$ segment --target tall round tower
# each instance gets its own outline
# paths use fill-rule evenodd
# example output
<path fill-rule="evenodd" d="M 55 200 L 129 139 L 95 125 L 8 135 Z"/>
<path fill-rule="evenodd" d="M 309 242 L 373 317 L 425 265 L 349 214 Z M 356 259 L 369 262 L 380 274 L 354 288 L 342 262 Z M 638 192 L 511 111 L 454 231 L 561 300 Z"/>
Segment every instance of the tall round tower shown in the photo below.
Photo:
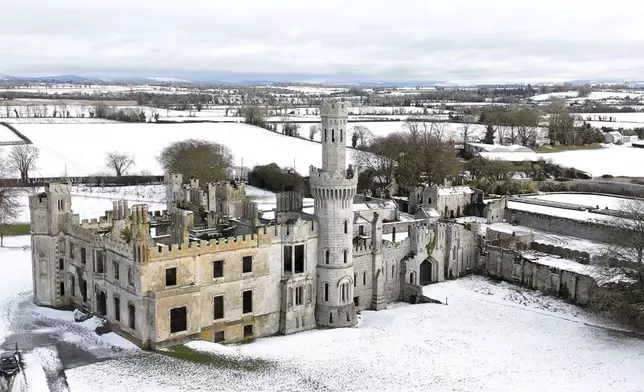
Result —
<path fill-rule="evenodd" d="M 317 295 L 315 313 L 317 325 L 325 327 L 343 327 L 352 326 L 357 323 L 355 307 L 353 300 L 354 272 L 352 257 L 353 215 L 353 202 L 357 186 L 357 174 L 346 168 L 346 148 L 348 108 L 346 102 L 325 103 L 321 108 L 322 169 L 310 167 L 310 187 L 315 203 L 315 213 L 319 221 L 317 277 Z"/>

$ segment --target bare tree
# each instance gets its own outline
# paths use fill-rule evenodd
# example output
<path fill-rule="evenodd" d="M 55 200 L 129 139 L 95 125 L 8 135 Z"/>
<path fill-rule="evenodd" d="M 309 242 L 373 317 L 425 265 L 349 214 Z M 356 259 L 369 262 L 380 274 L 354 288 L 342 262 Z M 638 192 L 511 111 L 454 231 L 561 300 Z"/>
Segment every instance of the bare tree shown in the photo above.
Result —
<path fill-rule="evenodd" d="M 134 157 L 130 154 L 118 152 L 111 152 L 106 155 L 105 160 L 105 167 L 109 169 L 114 171 L 116 176 L 119 177 L 123 175 L 131 168 L 135 165 Z"/>
<path fill-rule="evenodd" d="M 309 138 L 310 140 L 314 140 L 315 136 L 319 133 L 320 133 L 321 127 L 319 124 L 314 124 L 309 127 Z"/>
<path fill-rule="evenodd" d="M 366 147 L 373 135 L 369 129 L 366 126 L 358 125 L 352 128 L 351 133 L 351 137 L 352 147 L 356 148 L 358 147 L 362 148 Z"/>
<path fill-rule="evenodd" d="M 614 234 L 611 239 L 612 244 L 605 245 L 599 262 L 609 267 L 613 267 L 612 271 L 619 271 L 619 274 L 635 278 L 640 285 L 640 289 L 644 289 L 644 200 L 638 199 L 627 199 L 620 202 L 619 207 L 621 216 L 611 219 L 610 224 L 615 227 Z"/>
<path fill-rule="evenodd" d="M 471 132 L 472 132 L 472 126 L 473 124 L 468 123 L 464 123 L 460 125 L 460 130 L 462 141 L 463 141 L 463 145 L 469 141 Z"/>
<path fill-rule="evenodd" d="M 7 162 L 12 172 L 18 172 L 22 181 L 27 181 L 29 177 L 29 171 L 36 170 L 36 161 L 38 160 L 40 152 L 38 148 L 32 145 L 16 145 L 11 148 L 7 158 Z"/>
<path fill-rule="evenodd" d="M 20 211 L 20 203 L 18 191 L 14 188 L 7 185 L 4 181 L 0 180 L 0 247 L 3 247 L 4 236 L 7 228 L 17 218 Z M 12 175 L 12 169 L 10 164 L 2 157 L 0 157 L 0 179 L 5 179 Z"/>

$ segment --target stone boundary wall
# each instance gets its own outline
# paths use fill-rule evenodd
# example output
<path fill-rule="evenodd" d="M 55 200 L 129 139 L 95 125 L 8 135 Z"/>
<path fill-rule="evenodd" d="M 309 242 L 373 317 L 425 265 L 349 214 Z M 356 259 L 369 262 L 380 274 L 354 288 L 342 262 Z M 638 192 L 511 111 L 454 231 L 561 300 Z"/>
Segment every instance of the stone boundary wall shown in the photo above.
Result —
<path fill-rule="evenodd" d="M 488 245 L 485 266 L 483 271 L 486 275 L 532 289 L 539 290 L 546 294 L 564 299 L 583 306 L 588 305 L 594 291 L 598 289 L 596 281 L 590 276 L 542 264 L 537 261 L 528 260 L 519 253 L 514 251 Z"/>
<path fill-rule="evenodd" d="M 506 209 L 505 214 L 505 219 L 509 222 L 522 226 L 547 232 L 581 238 L 593 241 L 602 242 L 615 242 L 624 235 L 629 234 L 618 231 L 615 227 L 605 224 L 588 221 L 577 220 L 532 212 L 510 209 Z"/>
<path fill-rule="evenodd" d="M 581 251 L 564 247 L 559 246 L 555 246 L 551 244 L 545 244 L 533 241 L 530 245 L 530 249 L 538 251 L 544 253 L 559 256 L 563 258 L 576 261 L 582 264 L 589 264 L 591 257 L 589 253 L 585 251 Z"/>

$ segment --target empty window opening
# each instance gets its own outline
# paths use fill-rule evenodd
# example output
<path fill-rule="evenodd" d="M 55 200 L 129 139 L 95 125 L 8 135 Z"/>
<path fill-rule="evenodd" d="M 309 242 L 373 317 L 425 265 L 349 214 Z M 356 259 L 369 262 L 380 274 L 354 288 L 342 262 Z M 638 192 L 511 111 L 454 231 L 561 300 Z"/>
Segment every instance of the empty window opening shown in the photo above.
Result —
<path fill-rule="evenodd" d="M 329 264 L 330 254 L 329 250 L 325 250 L 325 264 Z"/>
<path fill-rule="evenodd" d="M 244 334 L 244 338 L 252 337 L 253 335 L 253 325 L 251 324 L 247 325 L 245 325 L 244 328 L 243 332 Z"/>
<path fill-rule="evenodd" d="M 79 280 L 80 285 L 80 289 L 83 302 L 87 302 L 87 281 L 81 278 Z"/>
<path fill-rule="evenodd" d="M 348 311 L 346 315 L 347 316 L 346 319 L 347 317 L 347 322 L 350 322 L 351 321 L 350 314 Z"/>
<path fill-rule="evenodd" d="M 171 333 L 175 333 L 182 332 L 187 330 L 187 307 L 183 306 L 185 307 L 175 308 L 170 310 L 170 327 Z"/>
<path fill-rule="evenodd" d="M 325 128 L 324 133 L 324 142 L 327 142 L 327 131 Z"/>
<path fill-rule="evenodd" d="M 292 273 L 293 271 L 293 267 L 292 246 L 284 246 L 284 273 Z"/>
<path fill-rule="evenodd" d="M 357 281 L 357 274 L 354 274 L 354 287 L 356 287 Z"/>
<path fill-rule="evenodd" d="M 80 248 L 81 260 L 82 264 L 86 264 L 87 259 L 86 248 L 82 247 Z"/>
<path fill-rule="evenodd" d="M 252 290 L 248 290 L 243 292 L 243 312 L 244 314 L 249 313 L 251 313 L 253 309 L 252 305 L 252 297 L 253 295 Z"/>
<path fill-rule="evenodd" d="M 395 242 L 396 234 L 396 227 L 392 227 L 392 242 L 396 243 Z"/>
<path fill-rule="evenodd" d="M 363 285 L 366 285 L 366 274 L 367 276 L 366 272 L 363 272 Z"/>
<path fill-rule="evenodd" d="M 348 220 L 345 220 L 344 223 L 344 233 L 347 234 L 348 234 Z"/>
<path fill-rule="evenodd" d="M 329 291 L 329 287 L 328 283 L 325 283 L 324 286 L 324 300 L 327 301 L 328 301 Z"/>
<path fill-rule="evenodd" d="M 243 267 L 242 272 L 244 273 L 248 273 L 252 272 L 252 256 L 244 256 L 243 259 Z"/>
<path fill-rule="evenodd" d="M 348 300 L 349 296 L 349 284 L 347 283 L 343 283 L 341 286 L 341 300 L 342 302 L 346 302 Z"/>
<path fill-rule="evenodd" d="M 303 273 L 305 268 L 305 261 L 304 263 L 305 252 L 304 245 L 296 245 L 295 248 L 295 258 L 294 262 L 295 266 L 295 273 Z"/>
<path fill-rule="evenodd" d="M 177 284 L 177 269 L 178 268 L 175 267 L 171 268 L 167 268 L 165 271 L 165 282 L 166 286 L 176 286 Z"/>
<path fill-rule="evenodd" d="M 224 317 L 224 296 L 222 295 L 214 297 L 214 319 L 216 320 L 225 318 Z"/>
<path fill-rule="evenodd" d="M 213 278 L 222 278 L 224 275 L 224 261 L 222 260 L 217 260 L 213 262 Z"/>
<path fill-rule="evenodd" d="M 65 259 L 61 258 L 59 260 L 59 270 L 63 270 L 64 268 L 64 260 Z"/>
<path fill-rule="evenodd" d="M 99 273 L 105 273 L 104 253 L 101 251 L 96 251 L 95 259 L 96 267 L 96 272 Z"/>
<path fill-rule="evenodd" d="M 70 287 L 70 293 L 73 298 L 76 294 L 75 292 L 76 284 L 75 276 L 72 275 L 70 279 L 71 282 Z"/>
<path fill-rule="evenodd" d="M 343 131 L 344 130 L 340 129 L 340 142 L 343 142 Z"/>
<path fill-rule="evenodd" d="M 348 251 L 346 248 L 343 252 L 343 262 L 346 264 L 348 261 Z"/>
<path fill-rule="evenodd" d="M 75 251 L 74 248 L 74 244 L 71 242 L 70 241 L 69 248 L 69 255 L 70 259 L 74 260 L 74 255 Z"/>
<path fill-rule="evenodd" d="M 113 261 L 113 276 L 115 280 L 119 280 L 120 276 L 120 273 L 119 264 L 117 261 Z"/>
<path fill-rule="evenodd" d="M 214 335 L 214 342 L 216 343 L 220 343 L 225 341 L 225 335 L 224 331 L 216 331 Z"/>
<path fill-rule="evenodd" d="M 129 327 L 130 329 L 135 330 L 136 321 L 135 316 L 136 316 L 135 312 L 135 308 L 133 304 L 128 304 L 129 322 Z"/>
<path fill-rule="evenodd" d="M 334 129 L 332 129 L 332 134 L 331 134 L 332 136 L 331 141 L 334 142 L 335 142 L 335 136 Z"/>
<path fill-rule="evenodd" d="M 333 317 L 331 312 L 329 315 L 329 323 L 332 324 L 333 322 Z"/>
<path fill-rule="evenodd" d="M 134 271 L 132 267 L 129 267 L 128 270 L 128 284 L 132 286 L 134 286 Z"/>
<path fill-rule="evenodd" d="M 61 282 L 59 286 L 60 294 L 60 296 L 64 296 L 65 295 L 65 291 L 64 282 Z"/>
<path fill-rule="evenodd" d="M 391 272 L 391 277 L 394 278 L 395 276 L 395 267 L 396 266 L 392 265 Z"/>
<path fill-rule="evenodd" d="M 357 296 L 353 298 L 353 301 L 355 306 L 359 306 L 360 302 L 360 298 L 361 297 Z"/>
<path fill-rule="evenodd" d="M 296 288 L 295 293 L 295 304 L 298 305 L 302 305 L 304 300 L 304 287 L 302 286 L 300 286 Z"/>
<path fill-rule="evenodd" d="M 114 318 L 116 321 L 120 321 L 120 299 L 119 297 L 115 297 L 113 298 L 114 306 Z"/>
<path fill-rule="evenodd" d="M 364 225 L 360 225 L 359 228 L 359 233 L 357 233 L 361 236 L 364 236 L 365 234 Z"/>

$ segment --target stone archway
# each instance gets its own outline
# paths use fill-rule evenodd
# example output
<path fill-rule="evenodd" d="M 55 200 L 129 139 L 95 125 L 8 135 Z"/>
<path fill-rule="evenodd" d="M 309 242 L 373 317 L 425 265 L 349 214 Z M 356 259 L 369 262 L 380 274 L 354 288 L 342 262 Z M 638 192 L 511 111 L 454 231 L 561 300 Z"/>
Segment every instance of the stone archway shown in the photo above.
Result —
<path fill-rule="evenodd" d="M 420 264 L 420 285 L 426 285 L 431 283 L 432 281 L 432 263 L 427 259 Z"/>

